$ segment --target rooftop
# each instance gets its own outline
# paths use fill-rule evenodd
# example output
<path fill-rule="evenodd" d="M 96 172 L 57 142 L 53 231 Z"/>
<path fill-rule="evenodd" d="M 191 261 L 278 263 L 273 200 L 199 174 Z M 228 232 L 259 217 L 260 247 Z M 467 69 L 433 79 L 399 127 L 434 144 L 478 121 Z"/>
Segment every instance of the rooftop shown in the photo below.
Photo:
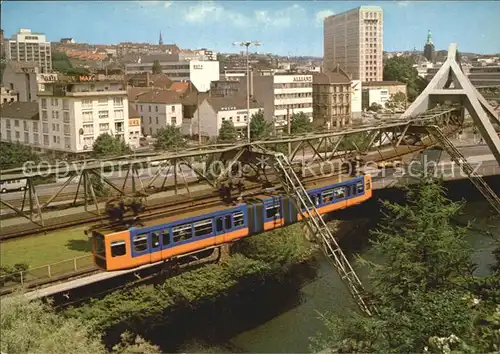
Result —
<path fill-rule="evenodd" d="M 10 65 L 14 72 L 23 74 L 27 71 L 31 71 L 37 68 L 37 64 L 35 62 L 15 61 L 9 61 L 6 65 Z"/>
<path fill-rule="evenodd" d="M 348 74 L 337 65 L 337 68 L 331 71 L 326 71 L 322 73 L 313 73 L 313 84 L 321 84 L 325 85 L 330 84 L 350 84 L 351 80 Z"/>
<path fill-rule="evenodd" d="M 181 103 L 182 101 L 180 96 L 177 92 L 169 90 L 154 89 L 140 95 L 136 97 L 137 102 L 150 103 L 164 104 Z"/>
<path fill-rule="evenodd" d="M 10 103 L 6 103 L 1 105 L 1 110 L 0 108 L 2 118 L 11 118 L 26 119 L 39 120 L 39 108 L 37 102 L 12 102 Z"/>

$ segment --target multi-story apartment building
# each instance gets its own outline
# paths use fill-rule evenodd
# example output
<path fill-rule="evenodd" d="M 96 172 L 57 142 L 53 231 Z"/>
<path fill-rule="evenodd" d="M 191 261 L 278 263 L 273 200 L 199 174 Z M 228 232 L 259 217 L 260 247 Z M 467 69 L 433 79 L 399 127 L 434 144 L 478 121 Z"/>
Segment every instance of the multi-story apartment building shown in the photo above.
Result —
<path fill-rule="evenodd" d="M 13 35 L 6 46 L 6 56 L 8 60 L 12 60 L 24 62 L 35 62 L 42 73 L 47 73 L 52 71 L 51 43 L 46 40 L 46 36 L 41 33 L 35 33 L 28 29 L 20 29 L 17 34 Z"/>
<path fill-rule="evenodd" d="M 38 133 L 38 139 L 34 143 L 45 149 L 66 151 L 76 153 L 90 151 L 96 138 L 103 133 L 121 137 L 128 145 L 129 141 L 129 130 L 128 125 L 129 117 L 126 84 L 120 81 L 112 80 L 97 80 L 92 77 L 85 76 L 81 77 L 68 77 L 64 80 L 45 85 L 45 90 L 39 92 L 39 107 L 41 127 Z"/>
<path fill-rule="evenodd" d="M 183 109 L 182 100 L 180 96 L 177 92 L 169 90 L 159 90 L 155 89 L 155 90 L 144 93 L 137 96 L 134 102 L 135 108 L 141 117 L 141 126 L 143 135 L 153 136 L 157 134 L 158 130 L 168 125 L 172 125 L 178 127 L 182 127 L 183 113 Z"/>
<path fill-rule="evenodd" d="M 39 147 L 40 135 L 40 118 L 38 108 L 38 104 L 35 102 L 10 102 L 2 105 L 2 112 L 0 122 L 0 137 L 1 141 L 10 142 L 18 142 L 22 144 L 31 145 L 36 148 Z"/>
<path fill-rule="evenodd" d="M 241 96 L 235 96 L 229 97 L 225 97 L 210 97 L 204 100 L 198 107 L 194 114 L 192 119 L 185 120 L 183 127 L 183 133 L 187 135 L 198 135 L 198 118 L 199 120 L 199 129 L 203 137 L 214 138 L 218 136 L 222 123 L 226 120 L 232 122 L 237 131 L 240 139 L 247 135 L 248 114 L 246 98 Z M 250 117 L 264 107 L 253 99 L 250 103 Z"/>
<path fill-rule="evenodd" d="M 327 17 L 324 21 L 324 66 L 325 70 L 331 70 L 335 68 L 337 64 L 350 75 L 352 75 L 352 79 L 364 82 L 371 81 L 383 81 L 383 13 L 381 7 L 363 6 L 357 8 L 338 14 Z"/>
<path fill-rule="evenodd" d="M 329 128 L 334 127 L 340 127 L 350 123 L 351 111 L 351 79 L 342 69 L 338 68 L 334 71 L 328 71 L 313 75 L 313 121 L 318 126 L 325 126 Z"/>
<path fill-rule="evenodd" d="M 287 119 L 295 113 L 303 112 L 312 122 L 313 116 L 313 102 L 312 91 L 313 79 L 312 75 L 275 74 L 277 75 L 259 75 L 251 76 L 250 85 L 250 95 L 263 105 L 265 119 L 275 124 L 277 128 L 281 128 L 286 125 Z M 246 95 L 246 77 L 241 77 L 239 91 L 242 95 Z"/>
<path fill-rule="evenodd" d="M 11 90 L 17 91 L 19 95 L 19 101 L 26 102 L 37 101 L 38 97 L 37 96 L 38 91 L 43 91 L 46 83 L 56 82 L 58 75 L 57 73 L 40 73 L 40 70 L 35 62 L 8 61 L 6 64 L 3 75 L 3 84 Z"/>

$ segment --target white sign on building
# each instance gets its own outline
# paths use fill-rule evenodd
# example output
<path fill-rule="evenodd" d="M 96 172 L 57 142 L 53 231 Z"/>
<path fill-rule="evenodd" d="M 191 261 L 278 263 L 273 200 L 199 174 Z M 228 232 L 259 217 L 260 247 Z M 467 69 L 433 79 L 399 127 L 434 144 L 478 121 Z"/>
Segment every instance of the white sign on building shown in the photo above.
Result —
<path fill-rule="evenodd" d="M 389 98 L 389 93 L 388 89 L 370 89 L 369 92 L 368 96 L 369 100 L 369 106 L 370 106 L 374 103 L 376 103 L 384 107 L 386 102 Z"/>
<path fill-rule="evenodd" d="M 361 115 L 362 109 L 362 85 L 360 80 L 353 80 L 351 83 L 351 110 L 353 117 L 357 117 Z"/>
<path fill-rule="evenodd" d="M 190 80 L 199 92 L 206 92 L 210 90 L 210 85 L 212 81 L 219 81 L 219 61 L 206 61 L 192 60 L 189 62 L 190 70 Z"/>

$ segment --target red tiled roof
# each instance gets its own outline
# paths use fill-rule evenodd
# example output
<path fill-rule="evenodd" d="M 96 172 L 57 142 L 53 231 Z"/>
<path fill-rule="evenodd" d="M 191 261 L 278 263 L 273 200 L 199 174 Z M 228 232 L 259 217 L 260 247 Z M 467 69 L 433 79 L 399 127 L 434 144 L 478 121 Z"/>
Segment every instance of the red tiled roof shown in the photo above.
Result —
<path fill-rule="evenodd" d="M 170 89 L 175 91 L 181 94 L 185 93 L 189 88 L 190 87 L 190 83 L 188 82 L 174 82 L 170 87 Z"/>

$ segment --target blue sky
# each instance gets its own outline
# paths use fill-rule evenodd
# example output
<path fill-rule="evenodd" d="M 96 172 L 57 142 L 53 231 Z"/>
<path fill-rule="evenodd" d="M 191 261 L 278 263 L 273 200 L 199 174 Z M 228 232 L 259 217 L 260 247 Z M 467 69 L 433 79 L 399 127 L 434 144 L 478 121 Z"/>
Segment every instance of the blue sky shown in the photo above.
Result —
<path fill-rule="evenodd" d="M 182 48 L 198 48 L 205 47 L 219 51 L 238 51 L 232 45 L 232 41 L 259 40 L 264 44 L 258 51 L 286 55 L 308 55 L 323 56 L 323 31 L 322 24 L 324 16 L 341 12 L 362 5 L 381 6 L 384 12 L 384 49 L 388 51 L 422 49 L 428 29 L 432 29 L 434 42 L 438 49 L 446 49 L 451 42 L 456 42 L 462 52 L 500 53 L 500 1 L 384 1 L 380 2 L 338 1 L 301 1 L 75 1 L 2 1 L 2 26 L 8 38 L 20 28 L 30 28 L 34 31 L 45 33 L 50 41 L 57 41 L 63 37 L 73 37 L 76 41 L 98 44 L 113 44 L 125 41 L 156 43 L 161 29 L 165 43 L 176 43 Z"/>

